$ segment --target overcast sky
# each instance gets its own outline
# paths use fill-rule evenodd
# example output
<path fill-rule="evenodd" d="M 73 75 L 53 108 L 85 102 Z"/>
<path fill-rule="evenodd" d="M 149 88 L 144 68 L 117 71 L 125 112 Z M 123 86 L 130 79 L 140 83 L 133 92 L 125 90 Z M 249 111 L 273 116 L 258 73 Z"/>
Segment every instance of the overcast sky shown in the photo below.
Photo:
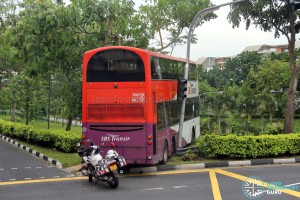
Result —
<path fill-rule="evenodd" d="M 245 25 L 243 24 L 238 28 L 233 29 L 227 20 L 227 16 L 229 12 L 230 6 L 225 6 L 214 12 L 218 17 L 204 24 L 196 29 L 195 33 L 198 39 L 197 44 L 191 44 L 191 60 L 196 60 L 201 57 L 216 57 L 231 56 L 239 54 L 245 47 L 253 45 L 266 44 L 274 45 L 281 44 L 287 44 L 287 40 L 284 36 L 276 39 L 275 40 L 273 32 L 264 32 L 254 26 L 250 26 L 249 30 L 245 30 Z M 177 46 L 172 55 L 185 58 L 186 56 L 186 46 Z M 230 2 L 230 0 L 212 0 L 213 4 L 217 5 L 225 3 Z M 144 2 L 144 0 L 133 0 L 138 5 Z"/>
<path fill-rule="evenodd" d="M 287 44 L 287 40 L 284 36 L 274 39 L 274 32 L 264 32 L 252 25 L 250 27 L 247 31 L 244 23 L 238 28 L 233 29 L 231 25 L 228 23 L 227 18 L 230 8 L 229 6 L 225 6 L 214 12 L 218 17 L 215 19 L 208 22 L 197 28 L 195 32 L 198 39 L 197 44 L 192 44 L 191 49 L 191 59 L 196 60 L 200 57 L 215 57 L 232 56 L 240 53 L 245 47 L 253 45 L 266 44 L 274 45 L 281 44 Z M 173 55 L 175 56 L 186 57 L 186 45 L 181 47 L 177 47 Z M 225 3 L 230 2 L 230 0 L 211 0 L 216 5 Z"/>
<path fill-rule="evenodd" d="M 191 60 L 197 61 L 196 60 L 201 57 L 214 57 L 233 56 L 238 54 L 242 52 L 247 46 L 264 44 L 275 45 L 283 44 L 287 44 L 287 40 L 284 36 L 274 39 L 274 32 L 264 32 L 257 28 L 251 25 L 248 31 L 243 23 L 239 28 L 233 29 L 227 20 L 227 16 L 230 8 L 229 6 L 225 6 L 214 12 L 218 17 L 204 24 L 196 29 L 195 33 L 198 39 L 197 44 L 191 44 Z M 176 47 L 172 55 L 179 57 L 186 58 L 186 45 Z M 225 3 L 232 1 L 230 0 L 211 0 L 213 4 L 217 5 Z M 145 3 L 145 0 L 133 0 L 136 4 L 137 8 L 141 3 Z M 69 0 L 64 1 L 69 2 Z M 299 37 L 295 38 L 298 39 Z"/>

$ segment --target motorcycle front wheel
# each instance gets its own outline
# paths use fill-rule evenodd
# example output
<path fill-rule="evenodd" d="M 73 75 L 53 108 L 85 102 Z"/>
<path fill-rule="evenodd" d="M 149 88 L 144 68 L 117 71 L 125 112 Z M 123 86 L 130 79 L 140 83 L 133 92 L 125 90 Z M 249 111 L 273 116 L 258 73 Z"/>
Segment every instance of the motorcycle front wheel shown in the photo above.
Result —
<path fill-rule="evenodd" d="M 118 187 L 119 183 L 119 179 L 118 178 L 114 173 L 115 172 L 111 172 L 108 178 L 107 182 L 110 187 L 114 189 Z"/>

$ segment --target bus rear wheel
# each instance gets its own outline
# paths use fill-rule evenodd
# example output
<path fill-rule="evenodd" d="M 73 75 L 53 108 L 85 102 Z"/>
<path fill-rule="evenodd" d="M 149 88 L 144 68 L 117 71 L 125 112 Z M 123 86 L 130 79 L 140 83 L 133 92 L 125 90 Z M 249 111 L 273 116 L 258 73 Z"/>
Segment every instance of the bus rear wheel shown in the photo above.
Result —
<path fill-rule="evenodd" d="M 172 145 L 171 143 L 172 147 L 172 154 L 175 154 L 177 151 L 177 146 L 175 137 L 173 137 L 172 140 Z"/>
<path fill-rule="evenodd" d="M 167 163 L 168 155 L 168 145 L 167 141 L 165 141 L 163 151 L 163 161 L 162 159 L 161 164 L 166 164 Z"/>

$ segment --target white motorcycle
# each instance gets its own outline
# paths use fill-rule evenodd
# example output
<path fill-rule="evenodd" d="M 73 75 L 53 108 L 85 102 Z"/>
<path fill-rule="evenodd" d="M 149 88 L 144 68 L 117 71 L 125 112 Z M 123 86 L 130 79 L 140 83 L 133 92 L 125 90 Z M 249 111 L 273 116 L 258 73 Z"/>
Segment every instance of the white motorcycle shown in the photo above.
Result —
<path fill-rule="evenodd" d="M 81 170 L 82 174 L 89 177 L 89 182 L 92 182 L 93 178 L 94 177 L 97 181 L 106 182 L 107 182 L 110 187 L 113 188 L 117 188 L 119 184 L 119 173 L 123 173 L 124 172 L 120 169 L 127 165 L 125 158 L 119 155 L 115 149 L 115 145 L 111 142 L 111 147 L 112 149 L 108 151 L 105 157 L 105 159 L 103 159 L 100 153 L 101 153 L 101 149 L 100 147 L 95 145 L 92 145 L 86 150 L 83 149 L 78 152 L 78 156 L 82 157 L 83 162 Z"/>

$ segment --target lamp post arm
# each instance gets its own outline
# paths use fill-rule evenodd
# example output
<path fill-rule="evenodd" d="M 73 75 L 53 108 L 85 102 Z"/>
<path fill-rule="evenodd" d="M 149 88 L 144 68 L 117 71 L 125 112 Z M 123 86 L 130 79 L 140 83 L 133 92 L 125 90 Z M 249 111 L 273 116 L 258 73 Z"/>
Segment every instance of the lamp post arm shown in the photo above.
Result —
<path fill-rule="evenodd" d="M 190 23 L 189 29 L 187 41 L 187 46 L 186 63 L 188 64 L 190 60 L 190 48 L 192 36 L 194 32 L 194 31 L 197 27 L 199 21 L 201 21 L 204 16 L 217 10 L 221 7 L 233 4 L 242 2 L 247 0 L 238 0 L 236 1 L 228 2 L 223 4 L 212 6 L 204 9 L 198 12 L 196 16 L 193 19 L 191 25 Z M 185 77 L 186 80 L 189 77 Z M 184 75 L 186 76 L 186 72 Z"/>

